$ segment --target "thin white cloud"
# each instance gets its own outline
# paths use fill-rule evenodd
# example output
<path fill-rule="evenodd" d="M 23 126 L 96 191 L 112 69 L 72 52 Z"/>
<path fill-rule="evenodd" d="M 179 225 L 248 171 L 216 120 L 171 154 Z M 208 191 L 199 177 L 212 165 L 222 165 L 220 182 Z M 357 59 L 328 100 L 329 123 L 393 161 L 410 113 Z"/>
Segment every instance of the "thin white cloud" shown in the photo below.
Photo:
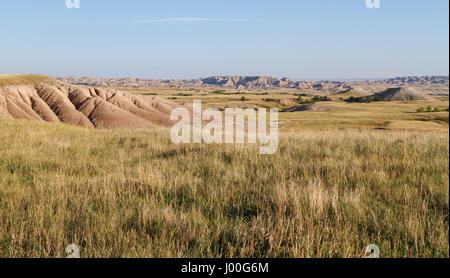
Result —
<path fill-rule="evenodd" d="M 175 24 L 192 23 L 213 22 L 236 22 L 247 21 L 242 19 L 222 18 L 207 18 L 191 17 L 187 17 L 185 18 L 174 18 L 152 19 L 136 19 L 131 21 L 131 23 L 136 24 L 149 24 L 160 23 Z"/>

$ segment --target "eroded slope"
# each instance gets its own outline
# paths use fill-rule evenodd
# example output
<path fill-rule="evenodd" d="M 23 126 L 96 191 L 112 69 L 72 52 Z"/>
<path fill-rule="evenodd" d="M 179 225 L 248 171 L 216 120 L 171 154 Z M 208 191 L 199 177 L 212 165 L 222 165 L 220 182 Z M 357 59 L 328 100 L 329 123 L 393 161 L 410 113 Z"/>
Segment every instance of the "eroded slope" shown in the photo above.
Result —
<path fill-rule="evenodd" d="M 8 85 L 0 87 L 0 117 L 7 118 L 12 118 L 64 123 L 92 128 L 150 128 L 158 126 L 169 126 L 173 124 L 170 120 L 170 112 L 174 109 L 181 106 L 177 104 L 154 96 L 139 96 L 115 90 L 71 85 L 61 82 L 44 82 L 37 84 Z"/>

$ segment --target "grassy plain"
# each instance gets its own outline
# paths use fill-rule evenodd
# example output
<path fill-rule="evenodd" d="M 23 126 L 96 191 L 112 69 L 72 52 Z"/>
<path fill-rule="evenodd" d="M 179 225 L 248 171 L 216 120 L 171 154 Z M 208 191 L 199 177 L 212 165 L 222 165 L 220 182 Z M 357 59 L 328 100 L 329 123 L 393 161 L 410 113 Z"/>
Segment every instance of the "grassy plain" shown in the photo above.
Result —
<path fill-rule="evenodd" d="M 429 106 L 448 108 L 448 99 L 437 99 L 432 102 L 350 104 L 333 97 L 333 101 L 325 103 L 330 109 L 325 112 L 304 111 L 280 113 L 281 132 L 279 149 L 275 155 L 261 156 L 257 145 L 194 144 L 176 145 L 171 142 L 166 129 L 144 130 L 90 130 L 77 127 L 29 121 L 0 119 L 0 257 L 65 257 L 64 248 L 71 243 L 80 244 L 82 257 L 361 257 L 365 246 L 374 242 L 380 246 L 383 257 L 449 257 L 449 151 L 448 112 L 417 113 L 417 108 Z M 269 95 L 257 91 L 243 94 L 221 94 L 206 92 L 183 91 L 160 89 L 155 94 L 179 102 L 189 102 L 200 97 L 206 107 L 277 107 L 284 110 L 284 105 L 263 98 L 296 99 L 295 92 L 274 92 Z M 134 93 L 154 94 L 143 89 Z M 241 101 L 242 95 L 250 100 Z"/>
<path fill-rule="evenodd" d="M 395 130 L 402 131 L 406 130 L 415 131 L 449 131 L 449 112 L 416 113 L 418 109 L 430 106 L 434 108 L 445 109 L 449 107 L 448 92 L 446 96 L 434 97 L 432 101 L 394 102 L 347 103 L 338 95 L 329 95 L 330 101 L 316 104 L 326 107 L 326 111 L 320 112 L 313 111 L 285 112 L 279 114 L 279 126 L 282 131 L 324 130 L 354 129 L 359 130 Z M 299 96 L 306 100 L 321 92 L 309 90 L 302 91 L 292 90 L 276 90 L 270 91 L 258 90 L 226 90 L 202 89 L 152 88 L 141 88 L 137 89 L 121 88 L 135 94 L 154 95 L 180 103 L 191 103 L 195 100 L 201 100 L 203 108 L 214 108 L 223 109 L 229 107 L 254 108 L 262 107 L 269 108 L 277 108 L 281 111 L 298 104 L 295 102 Z M 434 89 L 436 93 L 442 91 Z M 241 101 L 243 96 L 246 101 Z"/>

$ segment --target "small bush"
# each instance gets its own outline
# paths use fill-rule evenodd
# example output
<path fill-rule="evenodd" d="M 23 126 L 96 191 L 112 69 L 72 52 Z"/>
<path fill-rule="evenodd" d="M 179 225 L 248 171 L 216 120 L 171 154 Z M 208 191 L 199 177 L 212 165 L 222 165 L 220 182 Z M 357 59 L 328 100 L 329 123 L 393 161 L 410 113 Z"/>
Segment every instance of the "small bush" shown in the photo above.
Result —
<path fill-rule="evenodd" d="M 345 102 L 352 103 L 364 103 L 379 102 L 384 100 L 379 96 L 373 96 L 357 97 L 351 96 L 347 99 L 344 99 Z"/>
<path fill-rule="evenodd" d="M 210 92 L 213 94 L 225 94 L 225 90 L 216 90 L 214 91 Z"/>
<path fill-rule="evenodd" d="M 295 101 L 300 104 L 313 104 L 317 102 L 327 101 L 331 101 L 331 99 L 326 96 L 314 96 L 312 99 L 306 100 L 303 99 L 302 96 L 298 96 L 298 97 Z"/>
<path fill-rule="evenodd" d="M 331 101 L 331 99 L 326 96 L 314 96 L 312 100 L 315 102 L 327 101 Z"/>
<path fill-rule="evenodd" d="M 424 108 L 422 107 L 417 109 L 416 112 L 418 113 L 422 113 L 439 112 L 449 112 L 449 108 L 442 108 L 427 106 L 429 107 Z"/>

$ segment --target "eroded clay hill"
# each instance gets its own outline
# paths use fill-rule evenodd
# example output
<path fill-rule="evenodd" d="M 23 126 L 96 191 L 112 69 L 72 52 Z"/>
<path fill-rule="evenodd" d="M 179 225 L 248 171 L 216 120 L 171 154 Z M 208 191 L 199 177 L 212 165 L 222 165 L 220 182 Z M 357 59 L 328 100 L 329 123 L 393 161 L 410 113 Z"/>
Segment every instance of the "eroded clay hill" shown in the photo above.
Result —
<path fill-rule="evenodd" d="M 409 101 L 426 100 L 430 100 L 430 97 L 427 96 L 423 94 L 412 88 L 406 87 L 397 87 L 395 88 L 390 88 L 382 92 L 375 94 L 374 96 L 379 98 L 385 101 Z"/>
<path fill-rule="evenodd" d="M 181 105 L 153 96 L 141 96 L 110 89 L 104 89 L 70 85 L 62 82 L 55 81 L 53 82 L 44 82 L 33 84 L 12 85 L 0 86 L 0 118 L 7 118 L 26 119 L 75 125 L 92 128 L 150 128 L 158 126 L 169 126 L 173 124 L 170 120 L 170 112 Z"/>

